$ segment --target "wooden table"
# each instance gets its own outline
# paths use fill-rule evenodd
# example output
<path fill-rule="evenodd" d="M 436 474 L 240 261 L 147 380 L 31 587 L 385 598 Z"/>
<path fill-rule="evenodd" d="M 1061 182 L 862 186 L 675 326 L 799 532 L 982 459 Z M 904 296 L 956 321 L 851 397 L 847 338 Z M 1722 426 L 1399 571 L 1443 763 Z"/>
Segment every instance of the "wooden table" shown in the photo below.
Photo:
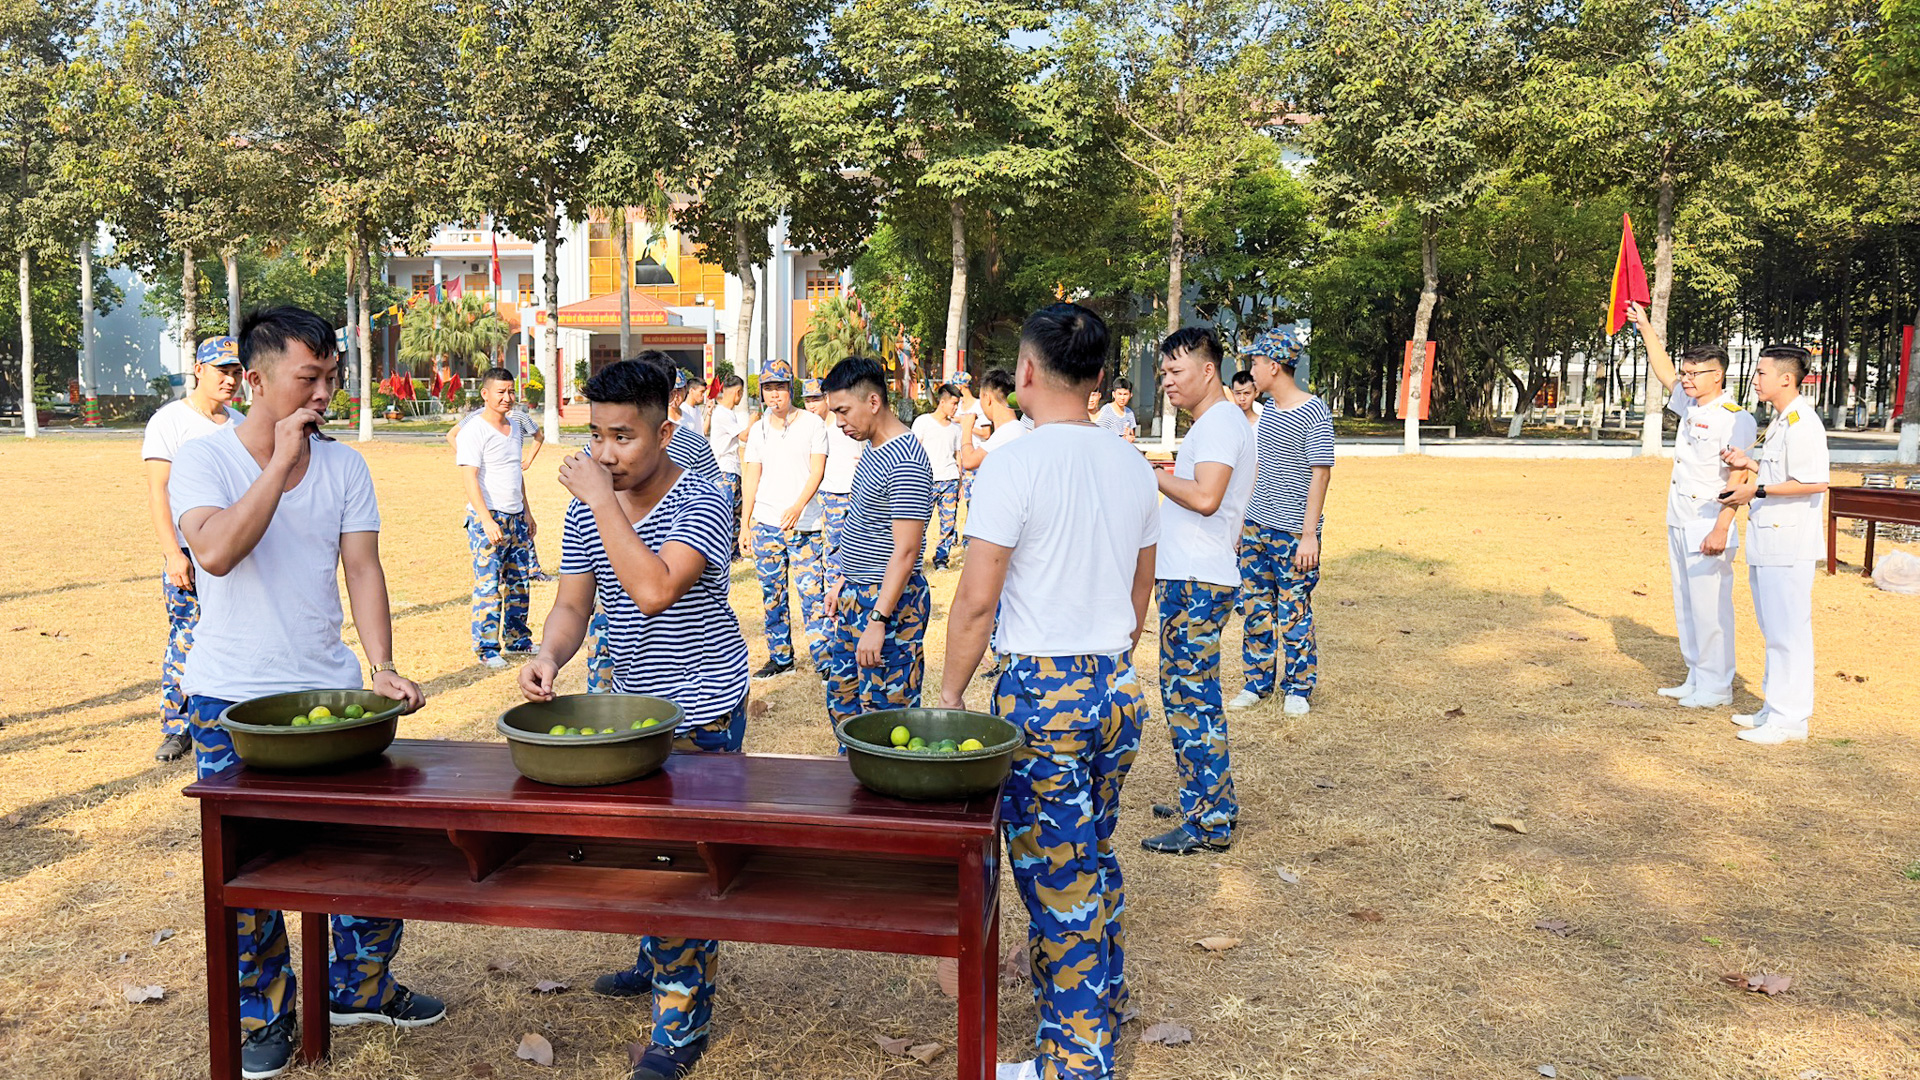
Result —
<path fill-rule="evenodd" d="M 1863 576 L 1872 576 L 1877 525 L 1881 521 L 1907 524 L 1920 525 L 1920 491 L 1847 486 L 1829 488 L 1827 495 L 1827 566 L 1830 577 L 1837 571 L 1837 520 L 1842 517 L 1865 519 L 1867 523 Z"/>
<path fill-rule="evenodd" d="M 874 795 L 856 784 L 844 759 L 732 754 L 674 754 L 663 771 L 631 784 L 589 789 L 551 787 L 520 778 L 504 744 L 398 740 L 382 758 L 329 776 L 272 773 L 237 767 L 189 785 L 185 793 L 201 800 L 212 1080 L 240 1080 L 235 908 L 274 908 L 301 911 L 303 1058 L 311 1063 L 327 1055 L 328 913 L 537 928 L 643 934 L 953 957 L 959 964 L 959 1078 L 982 1080 L 993 1073 L 997 1032 L 999 819 L 996 796 L 941 803 L 908 803 Z"/>

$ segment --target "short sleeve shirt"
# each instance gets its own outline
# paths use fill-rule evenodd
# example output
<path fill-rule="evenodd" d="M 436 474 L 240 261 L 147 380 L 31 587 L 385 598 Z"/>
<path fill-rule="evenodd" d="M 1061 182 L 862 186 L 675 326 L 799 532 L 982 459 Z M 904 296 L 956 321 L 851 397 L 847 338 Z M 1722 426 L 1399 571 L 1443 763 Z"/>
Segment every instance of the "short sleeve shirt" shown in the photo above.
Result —
<path fill-rule="evenodd" d="M 840 426 L 837 420 L 829 418 L 824 421 L 827 434 L 827 460 L 820 491 L 834 494 L 848 494 L 852 491 L 858 463 L 867 447 L 866 441 L 853 439 Z"/>
<path fill-rule="evenodd" d="M 749 430 L 743 455 L 744 463 L 761 465 L 762 469 L 754 504 L 749 511 L 753 522 L 778 527 L 783 514 L 803 493 L 810 479 L 813 455 L 826 457 L 828 450 L 824 421 L 801 408 L 789 411 L 784 426 L 774 427 L 769 413 L 754 423 Z M 796 531 L 809 532 L 822 529 L 823 509 L 817 497 L 808 501 L 795 525 Z"/>
<path fill-rule="evenodd" d="M 935 482 L 948 482 L 957 480 L 959 476 L 958 456 L 962 435 L 962 426 L 958 420 L 942 423 L 934 413 L 926 413 L 916 418 L 912 426 L 912 433 L 920 443 L 931 466 Z"/>
<path fill-rule="evenodd" d="M 1719 455 L 1730 446 L 1746 451 L 1754 445 L 1757 426 L 1752 416 L 1724 393 L 1709 401 L 1698 402 L 1678 392 L 1669 399 L 1668 407 L 1680 416 L 1669 489 L 1667 524 L 1675 528 L 1714 522 L 1722 509 L 1717 496 L 1729 487 L 1730 471 Z"/>
<path fill-rule="evenodd" d="M 146 424 L 142 444 L 142 460 L 172 461 L 182 445 L 191 440 L 216 433 L 244 420 L 246 415 L 229 406 L 224 406 L 224 422 L 217 422 L 195 410 L 186 400 L 176 400 L 161 407 Z M 176 541 L 182 548 L 186 545 L 176 527 Z"/>
<path fill-rule="evenodd" d="M 1306 531 L 1305 515 L 1314 467 L 1332 467 L 1335 460 L 1331 411 L 1322 399 L 1315 396 L 1286 409 L 1270 403 L 1262 412 L 1256 431 L 1257 466 L 1254 487 L 1247 510 L 1248 522 L 1298 535 Z M 1316 521 L 1313 526 L 1317 534 L 1321 523 Z"/>
<path fill-rule="evenodd" d="M 456 436 L 456 464 L 463 467 L 477 467 L 485 509 L 512 514 L 525 510 L 522 456 L 524 437 L 509 413 L 508 431 L 504 434 L 483 419 L 474 419 L 461 425 Z"/>
<path fill-rule="evenodd" d="M 707 439 L 700 434 L 697 429 L 677 423 L 665 449 L 668 459 L 681 468 L 706 482 L 717 486 L 722 483 L 722 475 Z"/>
<path fill-rule="evenodd" d="M 1816 561 L 1824 556 L 1824 492 L 1810 495 L 1790 496 L 1773 495 L 1750 502 L 1746 554 L 1750 566 L 1773 566 Z M 1786 408 L 1778 412 L 1768 428 L 1758 454 L 1752 455 L 1758 468 L 1757 484 L 1830 483 L 1830 461 L 1825 429 L 1812 403 L 1799 396 Z"/>
<path fill-rule="evenodd" d="M 1238 545 L 1254 482 L 1256 456 L 1253 430 L 1232 400 L 1216 402 L 1193 422 L 1177 450 L 1173 476 L 1193 481 L 1200 463 L 1226 464 L 1231 471 L 1223 499 L 1213 514 L 1201 514 L 1165 497 L 1160 504 L 1161 542 L 1156 558 L 1156 576 L 1162 580 L 1189 581 L 1232 587 L 1240 583 Z"/>
<path fill-rule="evenodd" d="M 1118 408 L 1110 402 L 1099 410 L 1097 421 L 1098 426 L 1121 436 L 1137 432 L 1137 421 L 1134 411 L 1129 407 Z"/>
<path fill-rule="evenodd" d="M 933 473 L 920 442 L 907 432 L 863 452 L 854 473 L 851 497 L 837 557 L 841 575 L 855 583 L 874 583 L 883 580 L 894 547 L 892 527 L 895 520 L 927 520 L 933 509 Z M 917 569 L 920 554 L 916 551 L 915 564 Z"/>

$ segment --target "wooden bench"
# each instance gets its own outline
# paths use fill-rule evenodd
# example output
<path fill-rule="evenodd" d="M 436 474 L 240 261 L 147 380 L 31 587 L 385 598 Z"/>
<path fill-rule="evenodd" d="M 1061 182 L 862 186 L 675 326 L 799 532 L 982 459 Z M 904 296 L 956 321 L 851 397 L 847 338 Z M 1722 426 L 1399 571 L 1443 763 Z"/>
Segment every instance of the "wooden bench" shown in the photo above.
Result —
<path fill-rule="evenodd" d="M 1867 523 L 1863 576 L 1872 576 L 1877 523 L 1886 522 L 1920 525 L 1920 491 L 1847 486 L 1829 488 L 1827 495 L 1827 566 L 1830 577 L 1837 571 L 1837 521 L 1842 517 L 1864 519 Z"/>
<path fill-rule="evenodd" d="M 211 1080 L 239 1080 L 235 908 L 297 909 L 301 914 L 302 1059 L 317 1062 L 328 1053 L 328 913 L 522 927 L 641 934 L 952 957 L 959 964 L 958 1077 L 983 1080 L 994 1071 L 997 1032 L 999 819 L 997 795 L 962 802 L 912 803 L 883 798 L 857 786 L 844 759 L 732 754 L 674 754 L 661 772 L 631 784 L 585 789 L 556 788 L 520 778 L 503 744 L 397 740 L 382 758 L 326 776 L 273 773 L 237 767 L 189 785 L 185 793 L 201 800 Z"/>

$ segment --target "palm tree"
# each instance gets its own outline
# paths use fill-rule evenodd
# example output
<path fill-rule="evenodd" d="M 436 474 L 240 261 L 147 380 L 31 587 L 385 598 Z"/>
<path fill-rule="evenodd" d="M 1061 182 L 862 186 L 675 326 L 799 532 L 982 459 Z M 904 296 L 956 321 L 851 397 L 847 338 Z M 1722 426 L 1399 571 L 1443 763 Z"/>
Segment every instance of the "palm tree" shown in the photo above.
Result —
<path fill-rule="evenodd" d="M 840 360 L 866 351 L 867 334 L 851 304 L 844 297 L 832 297 L 818 303 L 813 312 L 811 326 L 802 341 L 809 377 L 822 377 Z"/>
<path fill-rule="evenodd" d="M 481 369 L 509 336 L 509 330 L 486 296 L 475 292 L 455 300 L 418 308 L 403 324 L 398 354 L 401 360 L 410 363 L 425 361 L 437 365 L 441 360 L 466 361 Z"/>

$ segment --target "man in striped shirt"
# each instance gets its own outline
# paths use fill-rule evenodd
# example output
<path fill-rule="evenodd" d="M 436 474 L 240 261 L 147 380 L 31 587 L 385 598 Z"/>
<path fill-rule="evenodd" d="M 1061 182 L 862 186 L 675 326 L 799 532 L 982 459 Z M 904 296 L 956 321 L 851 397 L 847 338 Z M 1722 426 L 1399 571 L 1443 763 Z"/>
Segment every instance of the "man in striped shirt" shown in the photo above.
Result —
<path fill-rule="evenodd" d="M 1280 689 L 1284 692 L 1283 711 L 1289 715 L 1307 715 L 1316 678 L 1317 659 L 1311 595 L 1319 579 L 1321 516 L 1335 456 L 1331 413 L 1324 401 L 1300 388 L 1294 376 L 1301 349 L 1290 335 L 1269 329 L 1248 348 L 1257 389 L 1271 398 L 1256 428 L 1257 461 L 1254 487 L 1240 544 L 1240 567 L 1246 614 L 1243 653 L 1247 685 L 1227 706 L 1231 709 L 1248 708 Z M 1278 658 L 1284 644 L 1284 666 Z"/>
<path fill-rule="evenodd" d="M 746 720 L 749 654 L 727 594 L 732 523 L 725 492 L 676 465 L 665 451 L 675 425 L 669 421 L 670 375 L 658 365 L 626 360 L 609 365 L 589 381 L 590 450 L 564 459 L 559 480 L 575 496 L 565 515 L 558 596 L 544 629 L 540 652 L 520 671 L 519 686 L 530 701 L 553 700 L 558 672 L 579 648 L 597 600 L 608 619 L 613 691 L 664 697 L 679 706 L 685 717 L 675 736 L 676 751 L 739 752 Z M 652 1043 L 630 1076 L 635 1080 L 675 1080 L 691 1069 L 707 1046 L 718 945 L 713 941 L 644 937 L 634 968 L 598 979 L 595 991 L 615 996 L 653 995 Z"/>
<path fill-rule="evenodd" d="M 867 441 L 853 474 L 851 495 L 832 574 L 835 582 L 827 597 L 833 620 L 826 677 L 827 707 L 834 724 L 868 711 L 920 706 L 924 671 L 924 636 L 930 611 L 930 594 L 920 563 L 935 488 L 931 466 L 921 444 L 888 405 L 885 373 L 871 358 L 851 357 L 838 363 L 823 382 L 827 405 L 850 438 Z"/>

